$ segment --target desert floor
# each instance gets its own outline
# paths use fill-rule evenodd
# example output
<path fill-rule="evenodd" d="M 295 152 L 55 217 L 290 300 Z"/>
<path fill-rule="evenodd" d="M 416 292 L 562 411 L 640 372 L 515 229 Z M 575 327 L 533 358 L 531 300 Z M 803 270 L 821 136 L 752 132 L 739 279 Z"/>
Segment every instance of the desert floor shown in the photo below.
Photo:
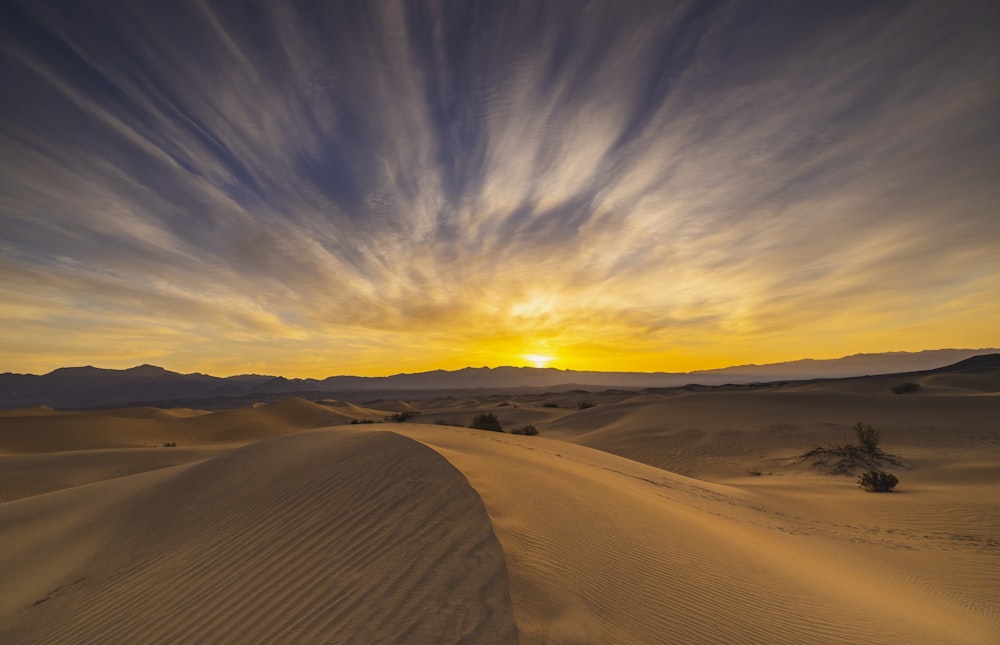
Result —
<path fill-rule="evenodd" d="M 174 642 L 503 643 L 1000 643 L 1000 386 L 994 373 L 925 376 L 917 393 L 892 395 L 890 377 L 726 389 L 585 393 L 353 403 L 292 399 L 256 408 L 215 412 L 137 408 L 78 413 L 36 409 L 0 413 L 0 643 Z M 852 426 L 862 420 L 879 429 L 884 449 L 902 457 L 897 492 L 875 495 L 858 489 L 855 476 L 825 474 L 796 458 L 813 447 L 852 440 Z M 497 413 L 506 430 L 533 423 L 538 437 L 454 427 L 482 411 Z M 420 413 L 403 423 L 385 422 L 387 415 L 409 410 Z"/>

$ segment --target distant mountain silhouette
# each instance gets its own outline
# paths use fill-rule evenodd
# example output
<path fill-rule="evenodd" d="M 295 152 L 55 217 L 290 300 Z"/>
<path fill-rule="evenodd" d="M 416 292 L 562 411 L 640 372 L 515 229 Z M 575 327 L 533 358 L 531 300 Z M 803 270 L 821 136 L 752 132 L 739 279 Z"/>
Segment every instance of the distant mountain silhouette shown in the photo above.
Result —
<path fill-rule="evenodd" d="M 1000 353 L 978 355 L 940 368 L 929 370 L 930 373 L 947 373 L 954 372 L 977 373 L 981 373 L 1000 371 Z"/>
<path fill-rule="evenodd" d="M 659 388 L 698 384 L 705 386 L 829 378 L 937 370 L 999 370 L 1000 349 L 947 349 L 910 353 L 860 354 L 832 360 L 803 360 L 765 365 L 750 365 L 684 373 L 602 372 L 522 367 L 468 368 L 452 371 L 439 370 L 382 377 L 333 376 L 323 379 L 290 379 L 279 376 L 243 375 L 222 378 L 199 373 L 183 374 L 146 364 L 124 370 L 102 369 L 90 366 L 61 368 L 44 375 L 0 373 L 0 410 L 44 405 L 59 409 L 103 408 L 133 405 L 186 406 L 215 408 L 240 406 L 295 395 L 314 399 L 326 397 L 353 398 L 406 394 L 440 395 L 442 391 L 512 392 L 519 390 L 589 388 Z"/>

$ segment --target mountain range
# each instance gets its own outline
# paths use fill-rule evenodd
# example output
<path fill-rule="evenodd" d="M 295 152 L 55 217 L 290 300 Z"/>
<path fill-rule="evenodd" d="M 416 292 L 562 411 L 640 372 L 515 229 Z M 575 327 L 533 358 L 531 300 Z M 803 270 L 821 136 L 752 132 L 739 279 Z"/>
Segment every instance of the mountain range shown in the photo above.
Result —
<path fill-rule="evenodd" d="M 467 368 L 451 371 L 441 370 L 381 377 L 333 376 L 323 379 L 297 379 L 255 374 L 219 377 L 198 373 L 183 374 L 148 364 L 122 370 L 96 368 L 91 366 L 60 368 L 43 375 L 0 373 L 0 409 L 45 406 L 61 409 L 82 409 L 140 405 L 167 407 L 198 407 L 208 409 L 246 406 L 259 401 L 269 401 L 293 395 L 314 399 L 334 397 L 349 400 L 362 400 L 388 396 L 403 397 L 440 396 L 443 391 L 484 392 L 497 393 L 545 389 L 556 390 L 579 388 L 616 388 L 635 389 L 697 385 L 708 386 L 848 377 L 923 371 L 943 367 L 974 356 L 997 353 L 999 349 L 944 349 L 936 350 L 853 355 L 837 359 L 818 360 L 810 359 L 762 365 L 746 365 L 684 373 L 579 371 L 528 367 Z"/>

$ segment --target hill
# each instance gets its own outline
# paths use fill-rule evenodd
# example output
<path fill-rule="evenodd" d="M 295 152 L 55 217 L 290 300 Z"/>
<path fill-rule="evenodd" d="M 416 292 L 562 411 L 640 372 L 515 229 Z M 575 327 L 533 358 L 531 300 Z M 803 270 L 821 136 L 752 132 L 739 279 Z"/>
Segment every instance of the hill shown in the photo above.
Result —
<path fill-rule="evenodd" d="M 182 374 L 147 364 L 122 371 L 89 367 L 60 368 L 44 375 L 0 373 L 0 410 L 46 406 L 58 409 L 106 408 L 141 405 L 211 409 L 245 407 L 259 401 L 273 401 L 293 395 L 314 400 L 333 397 L 361 400 L 405 394 L 411 398 L 432 397 L 443 391 L 479 391 L 483 393 L 517 393 L 531 390 L 675 387 L 691 384 L 709 386 L 896 373 L 939 368 L 973 356 L 996 352 L 1000 350 L 935 350 L 913 353 L 862 354 L 831 360 L 807 360 L 759 366 L 753 365 L 684 373 L 591 372 L 528 367 L 468 368 L 452 371 L 439 370 L 382 377 L 332 376 L 324 379 L 293 379 L 261 375 L 243 375 L 224 378 L 197 373 Z"/>

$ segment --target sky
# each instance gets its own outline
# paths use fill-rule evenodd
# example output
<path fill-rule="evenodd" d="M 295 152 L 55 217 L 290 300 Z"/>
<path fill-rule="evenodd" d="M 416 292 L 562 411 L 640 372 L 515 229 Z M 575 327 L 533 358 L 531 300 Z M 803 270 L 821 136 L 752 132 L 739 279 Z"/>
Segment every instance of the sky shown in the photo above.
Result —
<path fill-rule="evenodd" d="M 282 374 L 286 376 L 377 375 L 471 366 L 528 365 L 608 371 L 677 371 L 869 352 L 998 346 L 1000 335 L 1000 2 L 872 1 L 455 1 L 171 2 L 2 0 L 0 9 L 0 371 L 42 373 L 69 364 L 121 368 L 148 362 L 182 372 Z"/>

